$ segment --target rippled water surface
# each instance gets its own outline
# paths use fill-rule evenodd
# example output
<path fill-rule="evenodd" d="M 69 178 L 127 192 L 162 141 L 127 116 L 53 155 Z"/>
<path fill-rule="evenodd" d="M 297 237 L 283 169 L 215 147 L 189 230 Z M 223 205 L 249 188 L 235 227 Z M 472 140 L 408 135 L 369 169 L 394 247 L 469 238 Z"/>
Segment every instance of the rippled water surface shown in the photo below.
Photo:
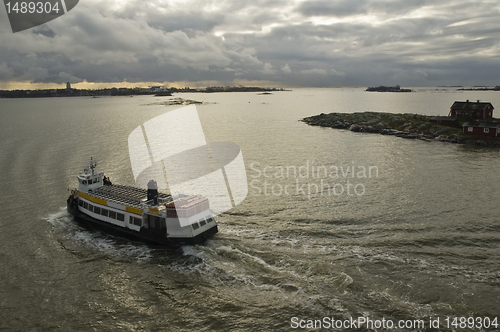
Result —
<path fill-rule="evenodd" d="M 68 189 L 76 185 L 75 176 L 93 155 L 102 170 L 116 183 L 134 184 L 126 143 L 130 132 L 145 121 L 180 106 L 164 106 L 162 97 L 61 98 L 0 100 L 0 169 L 2 176 L 0 234 L 0 330 L 110 330 L 226 331 L 291 330 L 291 319 L 356 318 L 364 315 L 372 319 L 411 320 L 460 316 L 471 317 L 500 316 L 500 229 L 498 204 L 500 195 L 500 150 L 421 141 L 308 126 L 298 120 L 318 113 L 372 111 L 446 115 L 453 100 L 480 99 L 500 108 L 499 92 L 436 92 L 430 89 L 408 94 L 370 93 L 357 89 L 301 89 L 264 95 L 252 93 L 186 94 L 178 96 L 205 102 L 196 106 L 208 141 L 234 142 L 241 147 L 247 171 L 249 194 L 239 206 L 218 217 L 219 234 L 204 244 L 171 251 L 81 228 L 64 209 Z"/>

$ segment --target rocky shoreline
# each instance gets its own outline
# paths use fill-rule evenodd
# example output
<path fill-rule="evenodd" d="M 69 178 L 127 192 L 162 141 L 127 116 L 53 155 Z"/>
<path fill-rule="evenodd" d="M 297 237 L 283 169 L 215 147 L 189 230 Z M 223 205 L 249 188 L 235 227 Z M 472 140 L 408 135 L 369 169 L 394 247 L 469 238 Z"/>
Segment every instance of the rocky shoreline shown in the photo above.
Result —
<path fill-rule="evenodd" d="M 217 104 L 213 102 L 204 102 L 193 100 L 180 98 L 178 97 L 176 98 L 171 98 L 165 101 L 160 102 L 156 102 L 144 105 L 161 105 L 168 106 L 177 105 L 206 104 Z"/>
<path fill-rule="evenodd" d="M 318 115 L 305 118 L 301 120 L 309 125 L 342 129 L 346 129 L 355 132 L 377 133 L 384 135 L 392 135 L 403 138 L 430 141 L 434 140 L 460 144 L 495 147 L 500 148 L 500 138 L 491 138 L 482 136 L 474 137 L 462 133 L 462 127 L 452 127 L 430 122 L 431 116 L 415 114 L 401 114 L 369 112 L 364 112 L 360 113 L 334 113 L 326 114 L 322 113 Z"/>

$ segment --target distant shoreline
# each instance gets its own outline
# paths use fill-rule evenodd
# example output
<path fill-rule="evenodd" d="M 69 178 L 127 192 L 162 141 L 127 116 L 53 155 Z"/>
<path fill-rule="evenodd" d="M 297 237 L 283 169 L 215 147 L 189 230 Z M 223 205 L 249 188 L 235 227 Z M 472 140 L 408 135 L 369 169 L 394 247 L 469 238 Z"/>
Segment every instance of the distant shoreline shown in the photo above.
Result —
<path fill-rule="evenodd" d="M 301 121 L 313 126 L 327 127 L 337 129 L 346 129 L 355 132 L 377 133 L 384 135 L 392 135 L 403 138 L 412 139 L 417 139 L 427 141 L 438 141 L 462 144 L 493 147 L 500 148 L 500 138 L 491 138 L 483 136 L 474 137 L 469 135 L 464 135 L 461 127 L 452 127 L 430 122 L 433 117 L 424 115 L 414 114 L 403 114 L 372 112 L 361 112 L 359 113 L 334 113 L 326 114 L 322 113 L 319 115 L 303 118 Z M 498 123 L 500 120 L 494 119 Z"/>
<path fill-rule="evenodd" d="M 232 92 L 265 92 L 269 93 L 279 91 L 292 91 L 281 88 L 246 87 L 241 86 L 234 87 L 208 87 L 204 89 L 200 89 L 184 88 L 180 89 L 176 88 L 171 88 L 160 90 L 156 90 L 152 88 L 111 88 L 91 90 L 89 89 L 72 89 L 74 88 L 58 89 L 28 90 L 0 90 L 0 98 L 39 98 L 62 97 L 79 97 L 86 96 L 90 97 L 113 96 L 132 96 L 139 95 L 170 96 L 174 93 L 209 93 Z"/>
<path fill-rule="evenodd" d="M 456 90 L 460 91 L 500 91 L 500 86 L 497 86 L 493 88 L 483 87 L 465 88 L 460 88 Z"/>

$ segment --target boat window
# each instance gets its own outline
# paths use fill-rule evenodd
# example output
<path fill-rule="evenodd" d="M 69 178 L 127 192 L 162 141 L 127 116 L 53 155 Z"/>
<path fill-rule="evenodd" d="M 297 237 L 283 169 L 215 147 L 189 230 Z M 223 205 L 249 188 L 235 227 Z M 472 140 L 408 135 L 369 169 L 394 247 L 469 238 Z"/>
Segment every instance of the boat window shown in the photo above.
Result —
<path fill-rule="evenodd" d="M 468 127 L 468 131 L 471 132 L 473 131 L 473 127 Z"/>
<path fill-rule="evenodd" d="M 86 202 L 84 202 L 84 207 L 83 205 L 84 209 L 88 209 L 88 203 Z"/>
<path fill-rule="evenodd" d="M 116 219 L 116 212 L 114 211 L 109 211 L 109 217 L 115 219 Z"/>
<path fill-rule="evenodd" d="M 95 206 L 94 209 L 94 213 L 99 214 L 101 213 L 101 208 L 97 206 Z"/>
<path fill-rule="evenodd" d="M 124 219 L 124 214 L 118 213 L 117 214 L 117 220 L 122 221 L 124 221 L 125 217 Z"/>
<path fill-rule="evenodd" d="M 161 218 L 158 216 L 147 215 L 146 218 L 147 216 L 148 227 L 151 229 L 155 229 L 159 230 L 167 228 L 166 227 L 166 222 L 165 218 Z"/>
<path fill-rule="evenodd" d="M 108 210 L 103 208 L 101 210 L 101 215 L 106 216 L 107 218 L 108 214 Z"/>
<path fill-rule="evenodd" d="M 130 224 L 135 224 L 133 225 L 141 226 L 142 224 L 142 218 L 138 218 L 136 217 L 130 216 L 129 221 Z"/>
<path fill-rule="evenodd" d="M 90 212 L 93 212 L 93 205 L 89 204 L 88 209 Z"/>
<path fill-rule="evenodd" d="M 129 216 L 129 224 L 133 224 L 134 222 L 134 217 L 133 216 Z"/>
<path fill-rule="evenodd" d="M 83 203 L 85 203 L 81 200 L 79 200 L 79 206 L 83 207 Z"/>
<path fill-rule="evenodd" d="M 203 226 L 207 223 L 206 222 L 204 219 L 200 219 L 199 224 L 200 222 L 200 226 Z"/>
<path fill-rule="evenodd" d="M 210 223 L 211 222 L 215 222 L 214 218 L 212 217 L 211 217 L 206 220 Z"/>
<path fill-rule="evenodd" d="M 82 184 L 84 182 L 80 179 L 78 179 L 79 183 Z"/>
<path fill-rule="evenodd" d="M 85 180 L 83 180 L 83 184 L 86 185 L 87 183 L 87 181 Z"/>
<path fill-rule="evenodd" d="M 484 128 L 484 133 L 489 133 L 489 128 Z"/>
<path fill-rule="evenodd" d="M 193 230 L 195 230 L 199 228 L 199 226 L 197 222 L 193 223 L 192 226 Z"/>

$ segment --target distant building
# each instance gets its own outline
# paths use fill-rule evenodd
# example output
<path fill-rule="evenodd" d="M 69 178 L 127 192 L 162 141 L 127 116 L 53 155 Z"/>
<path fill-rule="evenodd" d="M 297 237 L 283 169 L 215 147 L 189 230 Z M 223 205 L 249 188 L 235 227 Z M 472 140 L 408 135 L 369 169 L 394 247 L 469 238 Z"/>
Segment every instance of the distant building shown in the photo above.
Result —
<path fill-rule="evenodd" d="M 493 105 L 489 102 L 471 102 L 468 100 L 464 102 L 460 101 L 454 102 L 447 117 L 441 116 L 431 117 L 429 120 L 430 122 L 454 127 L 458 127 L 462 122 L 463 134 L 468 135 L 477 135 L 493 137 L 500 137 L 500 122 L 493 122 Z"/>
<path fill-rule="evenodd" d="M 166 90 L 165 86 L 151 86 L 151 90 L 156 93 L 161 92 L 167 91 Z"/>
<path fill-rule="evenodd" d="M 470 102 L 468 100 L 464 102 L 459 101 L 455 101 L 453 105 L 451 106 L 449 116 L 458 118 L 463 117 L 468 117 L 474 119 L 482 119 L 484 120 L 493 118 L 493 110 L 494 108 L 490 102 L 480 102 L 479 100 L 476 102 Z"/>
<path fill-rule="evenodd" d="M 483 122 L 478 121 L 474 122 L 466 122 L 462 124 L 463 129 L 463 133 L 467 135 L 478 135 L 494 137 L 500 137 L 500 123 L 488 122 Z"/>
<path fill-rule="evenodd" d="M 67 82 L 66 85 L 66 91 L 69 92 L 71 91 L 71 87 L 70 82 Z"/>

